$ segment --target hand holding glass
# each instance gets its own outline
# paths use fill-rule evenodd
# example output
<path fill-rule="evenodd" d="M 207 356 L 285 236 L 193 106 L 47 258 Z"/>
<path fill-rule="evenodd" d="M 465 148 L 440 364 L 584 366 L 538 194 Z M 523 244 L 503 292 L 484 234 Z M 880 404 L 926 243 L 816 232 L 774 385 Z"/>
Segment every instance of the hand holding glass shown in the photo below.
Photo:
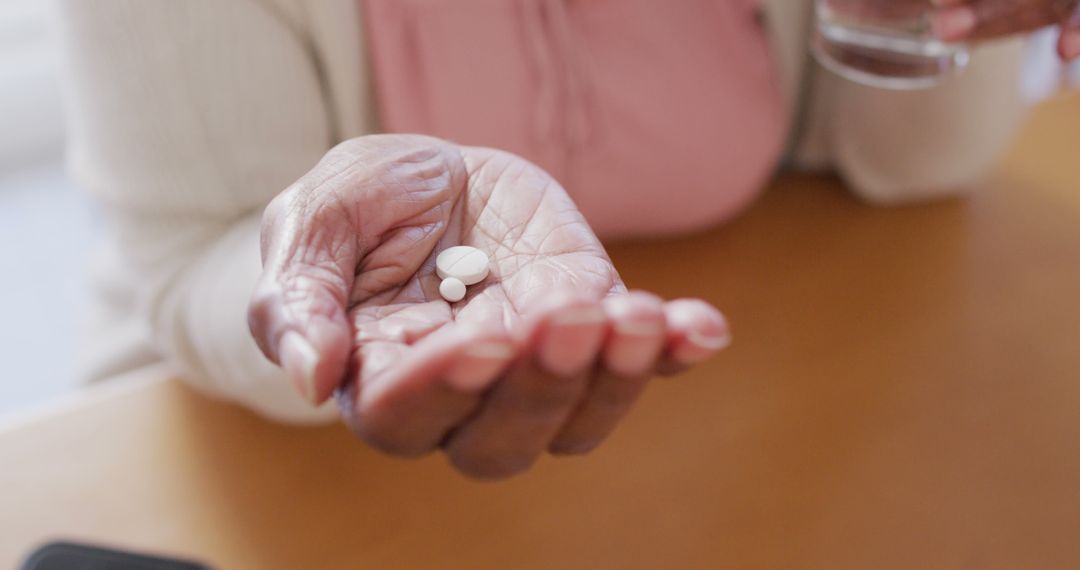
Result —
<path fill-rule="evenodd" d="M 888 89 L 918 89 L 932 87 L 966 66 L 970 53 L 965 45 L 944 42 L 934 37 L 931 27 L 932 6 L 929 0 L 816 0 L 816 32 L 812 46 L 813 54 L 823 66 L 852 81 Z"/>

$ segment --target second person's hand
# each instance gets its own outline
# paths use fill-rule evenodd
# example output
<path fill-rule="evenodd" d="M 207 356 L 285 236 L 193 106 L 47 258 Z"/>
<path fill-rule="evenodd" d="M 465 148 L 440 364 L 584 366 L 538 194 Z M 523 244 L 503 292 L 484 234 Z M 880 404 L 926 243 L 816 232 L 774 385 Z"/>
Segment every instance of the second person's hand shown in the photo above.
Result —
<path fill-rule="evenodd" d="M 1080 16 L 1077 12 L 1077 0 L 932 0 L 933 4 L 939 8 L 932 20 L 936 34 L 946 41 L 965 41 L 989 39 L 1028 32 L 1051 25 L 1061 25 L 1061 34 L 1058 44 L 1059 56 L 1068 61 L 1080 57 Z"/>

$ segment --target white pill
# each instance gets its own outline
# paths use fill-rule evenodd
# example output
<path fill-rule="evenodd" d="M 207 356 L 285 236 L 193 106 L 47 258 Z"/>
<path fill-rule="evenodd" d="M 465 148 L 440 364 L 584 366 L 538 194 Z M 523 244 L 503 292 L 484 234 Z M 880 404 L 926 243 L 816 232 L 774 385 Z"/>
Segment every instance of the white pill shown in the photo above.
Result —
<path fill-rule="evenodd" d="M 487 255 L 479 249 L 468 246 L 454 246 L 443 251 L 436 257 L 436 269 L 439 277 L 445 279 L 449 277 L 457 278 L 466 285 L 471 285 L 481 282 L 488 276 L 490 261 Z"/>
<path fill-rule="evenodd" d="M 466 286 L 461 280 L 454 277 L 449 277 L 440 282 L 439 291 L 442 297 L 447 301 L 452 303 L 462 300 L 466 294 Z"/>

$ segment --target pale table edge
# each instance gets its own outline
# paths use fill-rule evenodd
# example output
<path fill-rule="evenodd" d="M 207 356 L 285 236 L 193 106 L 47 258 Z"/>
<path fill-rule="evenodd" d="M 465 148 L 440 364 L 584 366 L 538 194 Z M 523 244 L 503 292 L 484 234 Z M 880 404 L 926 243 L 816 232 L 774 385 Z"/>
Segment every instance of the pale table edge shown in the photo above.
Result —
<path fill-rule="evenodd" d="M 0 437 L 32 426 L 36 424 L 92 406 L 101 402 L 118 398 L 174 380 L 175 376 L 164 364 L 150 366 L 104 381 L 79 386 L 69 392 L 40 404 L 15 411 L 0 417 Z"/>

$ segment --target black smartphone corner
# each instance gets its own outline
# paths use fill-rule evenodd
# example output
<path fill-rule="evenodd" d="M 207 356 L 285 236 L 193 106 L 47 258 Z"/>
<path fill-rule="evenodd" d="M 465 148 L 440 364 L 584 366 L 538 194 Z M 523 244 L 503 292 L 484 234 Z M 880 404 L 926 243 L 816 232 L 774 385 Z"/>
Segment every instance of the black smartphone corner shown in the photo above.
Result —
<path fill-rule="evenodd" d="M 31 553 L 21 566 L 21 570 L 198 570 L 212 570 L 209 566 L 192 561 L 159 557 L 67 542 L 53 542 L 42 546 Z"/>

